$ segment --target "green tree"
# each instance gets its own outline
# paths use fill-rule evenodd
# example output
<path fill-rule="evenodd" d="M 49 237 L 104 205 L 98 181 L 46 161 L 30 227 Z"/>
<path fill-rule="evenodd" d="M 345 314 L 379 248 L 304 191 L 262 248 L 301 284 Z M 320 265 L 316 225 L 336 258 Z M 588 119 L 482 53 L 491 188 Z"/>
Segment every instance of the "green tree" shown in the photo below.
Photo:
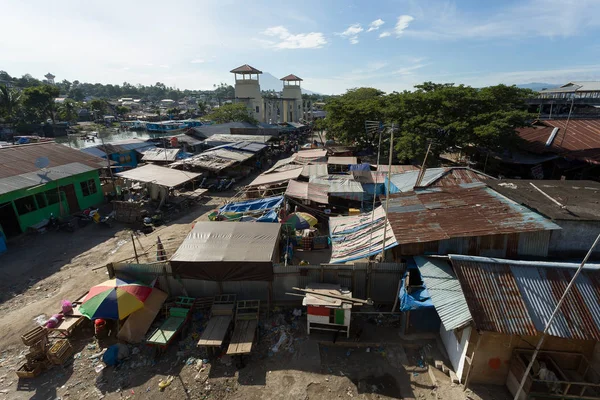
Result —
<path fill-rule="evenodd" d="M 116 113 L 120 116 L 123 116 L 129 113 L 131 110 L 130 108 L 123 106 L 117 106 L 115 109 Z"/>
<path fill-rule="evenodd" d="M 76 121 L 78 116 L 78 112 L 79 106 L 77 102 L 71 99 L 65 99 L 63 103 L 58 107 L 57 114 L 60 120 L 65 121 Z"/>
<path fill-rule="evenodd" d="M 378 136 L 377 132 L 372 131 L 367 134 L 365 127 L 365 121 L 372 120 L 377 121 L 381 121 L 385 118 L 386 104 L 386 97 L 382 91 L 372 88 L 357 88 L 349 90 L 343 95 L 328 102 L 325 107 L 328 114 L 326 120 L 327 137 L 343 143 L 355 145 L 362 147 L 372 148 L 376 143 Z"/>
<path fill-rule="evenodd" d="M 208 118 L 217 123 L 238 122 L 247 122 L 255 124 L 259 122 L 251 116 L 249 111 L 245 104 L 241 103 L 229 103 L 219 107 L 213 110 L 208 116 Z"/>
<path fill-rule="evenodd" d="M 106 114 L 108 110 L 108 106 L 106 101 L 102 99 L 94 99 L 89 102 L 89 107 L 90 105 L 91 110 L 98 113 L 98 117 L 99 116 L 107 115 Z"/>
<path fill-rule="evenodd" d="M 181 110 L 177 107 L 173 107 L 166 110 L 166 114 L 171 116 L 175 115 L 179 115 L 180 111 Z"/>
<path fill-rule="evenodd" d="M 0 84 L 0 116 L 5 120 L 10 123 L 14 122 L 21 106 L 21 92 L 15 89 L 10 88 L 5 85 Z"/>
<path fill-rule="evenodd" d="M 57 87 L 49 85 L 27 87 L 29 88 L 23 89 L 23 105 L 25 113 L 31 122 L 41 122 L 50 119 L 54 122 L 55 118 L 54 114 L 56 107 L 55 99 L 59 94 L 59 90 Z"/>
<path fill-rule="evenodd" d="M 199 101 L 198 104 L 198 113 L 201 115 L 205 115 L 207 110 L 207 105 L 205 102 L 201 101 Z"/>
<path fill-rule="evenodd" d="M 498 149 L 513 144 L 516 136 L 516 128 L 524 126 L 532 116 L 528 112 L 524 99 L 533 94 L 530 90 L 510 86 L 500 85 L 479 89 L 462 85 L 446 84 L 437 84 L 427 82 L 416 86 L 413 92 L 392 93 L 387 99 L 386 117 L 388 121 L 397 123 L 398 129 L 395 146 L 399 158 L 406 160 L 422 160 L 430 142 L 432 151 L 431 160 L 435 160 L 439 154 L 455 147 L 482 147 L 490 149 Z"/>

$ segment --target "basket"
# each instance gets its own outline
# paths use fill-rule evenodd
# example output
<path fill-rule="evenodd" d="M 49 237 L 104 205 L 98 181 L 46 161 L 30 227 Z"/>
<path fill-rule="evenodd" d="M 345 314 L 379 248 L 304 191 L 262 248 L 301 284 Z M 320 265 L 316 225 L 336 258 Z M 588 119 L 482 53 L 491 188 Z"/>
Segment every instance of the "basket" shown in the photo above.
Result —
<path fill-rule="evenodd" d="M 15 371 L 18 377 L 27 379 L 28 378 L 33 378 L 39 375 L 42 371 L 44 366 L 44 362 L 39 362 L 37 363 L 36 363 L 32 366 L 27 364 L 23 364 L 17 371 Z"/>
<path fill-rule="evenodd" d="M 67 339 L 63 339 L 56 342 L 48 351 L 47 356 L 49 361 L 53 364 L 59 365 L 64 364 L 67 360 L 73 353 L 73 349 L 70 343 Z"/>
<path fill-rule="evenodd" d="M 34 328 L 21 336 L 23 343 L 27 346 L 32 346 L 38 343 L 43 338 L 47 336 L 47 329 L 41 326 L 36 326 L 38 327 Z"/>

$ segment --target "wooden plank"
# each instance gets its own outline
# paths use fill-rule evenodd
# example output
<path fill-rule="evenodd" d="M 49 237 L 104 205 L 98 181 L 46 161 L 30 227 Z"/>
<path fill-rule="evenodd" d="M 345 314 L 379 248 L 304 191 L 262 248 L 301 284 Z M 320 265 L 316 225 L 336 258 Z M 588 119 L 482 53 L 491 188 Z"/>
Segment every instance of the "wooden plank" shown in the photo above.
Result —
<path fill-rule="evenodd" d="M 231 355 L 240 354 L 246 354 L 251 352 L 258 322 L 257 320 L 245 320 L 237 322 L 232 338 L 231 342 L 226 353 Z"/>
<path fill-rule="evenodd" d="M 151 344 L 166 344 L 169 342 L 182 326 L 186 319 L 182 317 L 169 317 L 162 325 L 162 326 L 155 331 L 147 342 Z"/>
<path fill-rule="evenodd" d="M 370 299 L 365 300 L 351 297 L 349 296 L 340 295 L 325 293 L 315 290 L 308 289 L 304 289 L 293 287 L 292 289 L 307 293 L 319 295 L 352 302 L 365 304 L 369 305 L 373 305 L 373 301 Z"/>
<path fill-rule="evenodd" d="M 48 328 L 49 331 L 55 331 L 63 333 L 70 334 L 72 330 L 76 327 L 81 323 L 82 323 L 85 318 L 83 317 L 71 317 L 67 316 L 62 320 L 61 320 L 57 326 L 53 328 Z"/>
<path fill-rule="evenodd" d="M 222 344 L 229 328 L 232 318 L 231 316 L 219 316 L 217 317 L 212 317 L 209 321 L 206 328 L 202 334 L 198 343 L 198 346 L 216 347 L 220 347 Z"/>
<path fill-rule="evenodd" d="M 231 304 L 213 304 L 212 308 L 211 309 L 211 314 L 214 316 L 233 315 L 234 307 L 234 303 L 229 303 Z"/>
<path fill-rule="evenodd" d="M 117 337 L 122 340 L 132 343 L 137 343 L 141 342 L 157 316 L 163 304 L 167 297 L 167 293 L 155 288 L 154 287 L 151 293 L 144 303 L 144 307 L 132 313 L 129 316 L 119 331 Z"/>

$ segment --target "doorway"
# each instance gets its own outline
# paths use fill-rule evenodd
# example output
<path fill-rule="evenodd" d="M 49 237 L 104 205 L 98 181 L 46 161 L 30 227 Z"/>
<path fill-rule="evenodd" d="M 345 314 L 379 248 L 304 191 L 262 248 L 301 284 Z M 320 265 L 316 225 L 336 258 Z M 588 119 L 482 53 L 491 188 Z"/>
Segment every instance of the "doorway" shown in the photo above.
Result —
<path fill-rule="evenodd" d="M 13 206 L 12 202 L 9 202 L 0 204 L 0 225 L 2 229 L 7 237 L 12 237 L 20 234 L 21 232 L 19 221 Z"/>
<path fill-rule="evenodd" d="M 66 197 L 69 209 L 69 213 L 73 213 L 80 210 L 73 183 L 68 185 L 60 187 L 60 190 L 65 193 L 65 197 Z"/>

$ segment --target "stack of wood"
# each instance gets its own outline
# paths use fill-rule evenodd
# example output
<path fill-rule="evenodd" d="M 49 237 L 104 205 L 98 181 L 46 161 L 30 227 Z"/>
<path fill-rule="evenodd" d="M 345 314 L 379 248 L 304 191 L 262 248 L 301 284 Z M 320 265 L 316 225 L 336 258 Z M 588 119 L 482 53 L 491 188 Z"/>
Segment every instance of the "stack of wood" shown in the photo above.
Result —
<path fill-rule="evenodd" d="M 38 376 L 44 369 L 48 367 L 48 361 L 46 355 L 49 346 L 48 341 L 48 332 L 46 328 L 39 326 L 21 336 L 22 342 L 27 346 L 29 346 L 29 350 L 26 355 L 26 362 L 17 369 L 16 374 L 21 378 L 32 378 Z"/>

